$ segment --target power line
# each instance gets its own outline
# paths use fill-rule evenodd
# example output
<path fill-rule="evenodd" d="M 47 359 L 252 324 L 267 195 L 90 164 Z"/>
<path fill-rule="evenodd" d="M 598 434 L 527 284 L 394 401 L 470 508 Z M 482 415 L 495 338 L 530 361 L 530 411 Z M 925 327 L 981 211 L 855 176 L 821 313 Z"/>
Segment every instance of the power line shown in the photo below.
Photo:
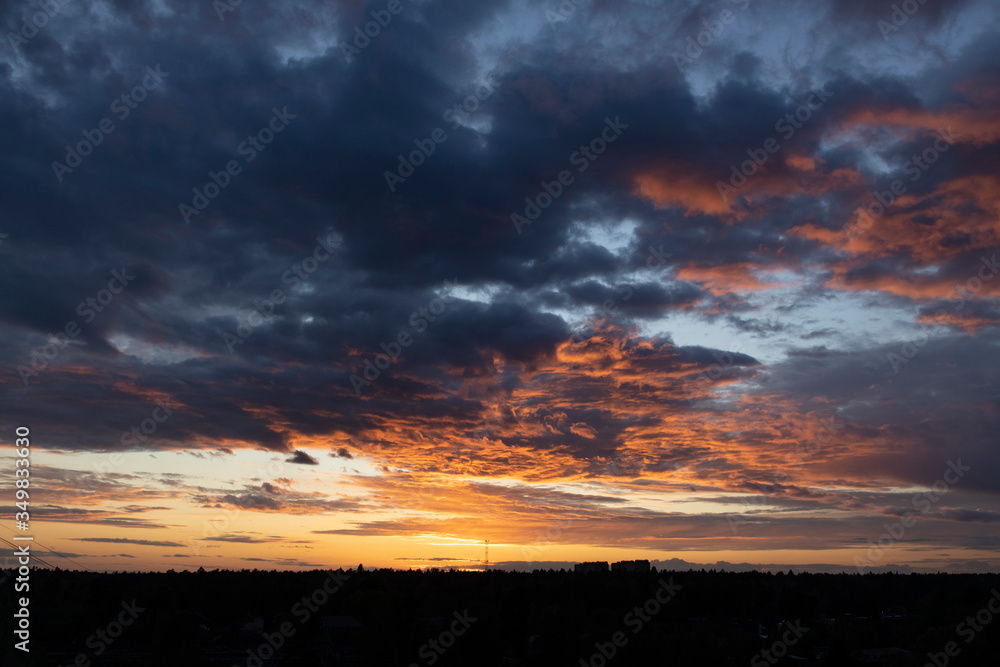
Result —
<path fill-rule="evenodd" d="M 75 559 L 60 553 L 40 543 L 37 539 L 33 542 L 50 553 L 75 563 L 88 572 L 94 572 L 91 570 Z M 6 528 L 12 532 L 17 532 L 5 525 L 2 527 Z"/>
<path fill-rule="evenodd" d="M 43 564 L 54 570 L 56 566 L 54 566 L 43 559 L 37 556 L 32 556 L 34 560 Z M 0 541 L 2 541 L 7 544 L 16 551 L 22 548 L 16 545 L 2 537 L 0 537 Z"/>

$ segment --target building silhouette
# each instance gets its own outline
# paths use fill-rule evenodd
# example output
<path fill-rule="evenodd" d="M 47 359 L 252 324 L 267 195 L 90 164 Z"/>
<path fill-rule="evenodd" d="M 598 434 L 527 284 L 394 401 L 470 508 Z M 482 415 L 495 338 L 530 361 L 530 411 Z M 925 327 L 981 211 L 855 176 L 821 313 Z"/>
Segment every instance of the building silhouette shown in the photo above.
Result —
<path fill-rule="evenodd" d="M 585 563 L 578 563 L 574 565 L 574 572 L 579 573 L 602 572 L 609 572 L 609 566 L 608 562 L 587 562 Z"/>
<path fill-rule="evenodd" d="M 611 571 L 614 572 L 633 573 L 642 574 L 650 572 L 650 562 L 647 560 L 633 560 L 631 561 L 623 561 L 617 562 L 611 565 Z"/>

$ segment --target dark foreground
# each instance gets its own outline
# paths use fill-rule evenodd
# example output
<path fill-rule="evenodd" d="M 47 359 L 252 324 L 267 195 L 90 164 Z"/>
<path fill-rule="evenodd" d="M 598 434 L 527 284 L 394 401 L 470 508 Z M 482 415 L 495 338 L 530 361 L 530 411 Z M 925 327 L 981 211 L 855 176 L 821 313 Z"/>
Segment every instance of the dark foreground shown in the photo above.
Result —
<path fill-rule="evenodd" d="M 262 571 L 98 574 L 56 570 L 30 573 L 30 655 L 15 650 L 13 579 L 6 578 L 0 603 L 4 626 L 0 663 L 5 667 L 25 665 L 234 665 L 257 667 L 276 665 L 471 666 L 557 666 L 764 665 L 1000 665 L 1000 575 L 833 575 L 694 572 L 635 574 L 405 572 L 340 570 L 296 573 Z"/>

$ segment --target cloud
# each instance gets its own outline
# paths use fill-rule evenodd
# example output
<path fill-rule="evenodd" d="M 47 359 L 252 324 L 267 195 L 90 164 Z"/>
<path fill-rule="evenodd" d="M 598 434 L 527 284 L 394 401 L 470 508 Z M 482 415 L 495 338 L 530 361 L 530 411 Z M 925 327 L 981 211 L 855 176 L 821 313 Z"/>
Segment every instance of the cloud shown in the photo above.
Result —
<path fill-rule="evenodd" d="M 299 450 L 295 450 L 292 455 L 285 462 L 308 465 L 318 465 L 319 461 L 307 453 Z"/>
<path fill-rule="evenodd" d="M 250 544 L 255 543 L 265 543 L 279 541 L 283 538 L 275 537 L 268 537 L 260 538 L 247 535 L 220 535 L 218 536 L 201 538 L 206 541 L 214 541 L 236 543 L 246 543 Z"/>
<path fill-rule="evenodd" d="M 70 538 L 79 541 L 122 544 L 132 544 L 144 546 L 179 547 L 185 546 L 177 542 L 161 541 L 140 540 L 128 538 Z"/>

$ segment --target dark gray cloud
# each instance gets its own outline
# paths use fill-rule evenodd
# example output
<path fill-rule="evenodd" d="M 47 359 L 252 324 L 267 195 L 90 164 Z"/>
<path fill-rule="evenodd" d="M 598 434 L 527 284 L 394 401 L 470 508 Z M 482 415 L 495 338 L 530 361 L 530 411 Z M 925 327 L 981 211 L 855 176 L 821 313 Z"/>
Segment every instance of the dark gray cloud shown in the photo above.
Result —
<path fill-rule="evenodd" d="M 307 453 L 300 450 L 295 450 L 292 454 L 285 462 L 307 465 L 317 465 L 320 463 L 316 459 Z"/>
<path fill-rule="evenodd" d="M 146 546 L 180 547 L 185 545 L 180 543 L 165 541 L 138 540 L 129 538 L 71 538 L 80 541 L 121 544 L 133 544 Z"/>

